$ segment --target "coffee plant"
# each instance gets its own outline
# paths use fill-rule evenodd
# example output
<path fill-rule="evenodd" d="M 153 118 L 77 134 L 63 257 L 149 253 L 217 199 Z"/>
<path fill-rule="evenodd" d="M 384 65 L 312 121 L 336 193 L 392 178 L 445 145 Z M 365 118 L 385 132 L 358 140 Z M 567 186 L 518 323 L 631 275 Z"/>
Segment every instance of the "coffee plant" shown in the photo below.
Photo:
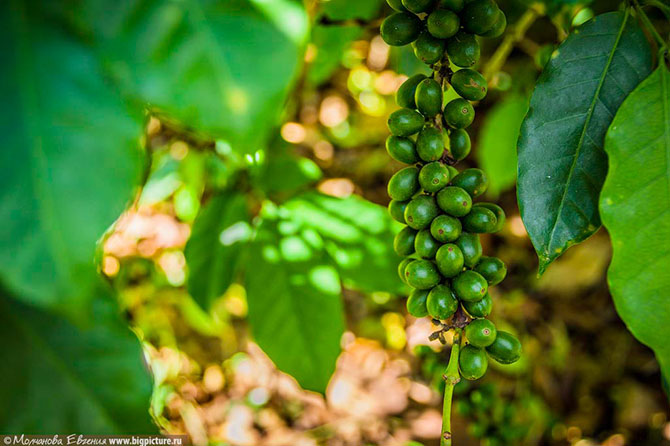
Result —
<path fill-rule="evenodd" d="M 486 373 L 489 358 L 504 364 L 515 363 L 521 356 L 521 344 L 514 335 L 497 329 L 486 317 L 491 313 L 493 303 L 487 289 L 503 281 L 507 273 L 506 265 L 498 258 L 484 256 L 478 234 L 499 232 L 505 221 L 505 213 L 501 207 L 493 203 L 472 201 L 486 192 L 489 181 L 485 172 L 474 168 L 459 171 L 453 166 L 469 154 L 471 146 L 470 136 L 465 129 L 473 123 L 475 112 L 471 102 L 483 100 L 487 93 L 487 81 L 481 73 L 470 68 L 479 61 L 480 51 L 476 35 L 494 38 L 504 34 L 506 17 L 493 0 L 475 0 L 468 2 L 404 0 L 388 4 L 398 12 L 386 18 L 381 26 L 381 37 L 391 46 L 411 45 L 417 58 L 431 67 L 432 76 L 415 75 L 404 82 L 397 91 L 396 100 L 401 109 L 391 114 L 387 123 L 391 133 L 386 142 L 388 154 L 395 160 L 412 165 L 397 172 L 388 182 L 389 213 L 396 220 L 407 225 L 394 238 L 394 248 L 398 255 L 407 256 L 398 266 L 399 277 L 413 289 L 407 300 L 407 311 L 415 317 L 430 317 L 442 328 L 432 335 L 444 342 L 445 332 L 453 335 L 451 355 L 444 374 L 445 386 L 441 444 L 450 446 L 452 437 L 450 416 L 453 387 L 462 377 L 471 380 L 479 379 Z M 443 104 L 444 91 L 451 87 L 460 96 Z"/>
<path fill-rule="evenodd" d="M 118 256 L 116 275 L 106 272 L 107 245 L 121 225 L 119 218 L 147 204 L 170 214 L 190 235 L 164 257 L 183 264 L 180 278 L 156 273 L 148 294 L 162 287 L 184 294 L 179 313 L 208 336 L 222 327 L 210 321 L 229 290 L 243 290 L 244 330 L 281 371 L 291 375 L 304 390 L 324 393 L 335 369 L 345 330 L 363 337 L 351 314 L 362 300 L 374 300 L 385 311 L 408 294 L 394 314 L 403 321 L 432 323 L 430 339 L 452 349 L 417 348 L 415 357 L 424 379 L 443 394 L 441 445 L 452 444 L 452 409 L 467 420 L 469 434 L 488 446 L 538 440 L 529 433 L 528 413 L 547 431 L 548 410 L 530 389 L 513 393 L 501 386 L 497 372 L 528 364 L 528 334 L 518 330 L 525 347 L 508 329 L 520 320 L 493 313 L 494 297 L 528 285 L 509 262 L 510 278 L 505 263 L 490 251 L 488 241 L 523 223 L 539 259 L 540 275 L 567 250 L 605 226 L 614 252 L 607 281 L 618 314 L 635 337 L 654 351 L 664 380 L 670 380 L 670 308 L 666 294 L 670 284 L 670 82 L 668 48 L 670 7 L 663 1 L 543 0 L 527 4 L 502 0 L 334 0 L 146 0 L 57 2 L 8 0 L 0 4 L 0 91 L 4 100 L 0 116 L 0 218 L 4 224 L 0 247 L 0 434 L 74 432 L 88 434 L 156 433 L 169 389 L 166 370 L 144 361 L 157 344 L 151 329 L 133 317 L 152 319 L 131 307 L 141 300 L 124 289 L 165 259 L 149 252 L 139 266 Z M 348 193 L 324 193 L 326 181 L 352 175 L 351 159 L 333 167 L 318 156 L 354 148 L 372 152 L 358 173 L 387 184 L 390 203 L 366 181 L 349 181 Z M 382 93 L 369 96 L 372 77 L 397 79 L 406 73 L 388 110 Z M 336 97 L 335 118 L 320 116 L 330 90 L 342 85 L 359 95 L 355 106 Z M 502 71 L 509 56 L 519 48 L 533 68 Z M 511 202 L 496 198 L 516 185 L 520 220 Z M 525 37 L 538 19 L 551 30 L 537 30 L 542 46 Z M 324 122 L 318 138 L 294 121 Z M 367 58 L 370 68 L 357 78 L 352 60 Z M 300 137 L 291 139 L 282 131 L 292 123 Z M 343 82 L 336 71 L 344 66 L 352 73 Z M 389 127 L 375 131 L 370 115 Z"/>

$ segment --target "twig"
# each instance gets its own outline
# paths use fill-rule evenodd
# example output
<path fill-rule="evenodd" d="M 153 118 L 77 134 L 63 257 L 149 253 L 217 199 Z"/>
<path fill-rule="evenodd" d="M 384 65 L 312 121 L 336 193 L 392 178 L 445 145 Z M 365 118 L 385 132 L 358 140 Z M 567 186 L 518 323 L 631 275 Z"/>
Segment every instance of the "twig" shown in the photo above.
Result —
<path fill-rule="evenodd" d="M 505 36 L 502 42 L 498 47 L 483 71 L 484 77 L 488 80 L 501 69 L 515 45 L 523 39 L 528 29 L 535 21 L 539 17 L 544 14 L 544 7 L 538 4 L 532 4 L 526 11 L 512 28 Z"/>
<path fill-rule="evenodd" d="M 664 4 L 659 1 L 655 0 L 646 0 L 643 6 L 651 6 L 656 8 L 663 12 L 663 13 L 666 17 L 666 18 L 670 19 L 670 6 Z"/>
<path fill-rule="evenodd" d="M 455 329 L 450 358 L 444 375 L 445 385 L 443 404 L 442 427 L 440 441 L 440 446 L 452 446 L 451 416 L 451 410 L 454 386 L 460 381 L 460 377 L 458 365 L 460 352 L 461 334 L 461 329 Z"/>
<path fill-rule="evenodd" d="M 632 4 L 638 14 L 638 16 L 645 26 L 645 27 L 654 38 L 657 42 L 659 46 L 659 50 L 667 48 L 667 44 L 663 38 L 660 35 L 650 20 L 645 13 L 637 0 L 632 0 Z"/>

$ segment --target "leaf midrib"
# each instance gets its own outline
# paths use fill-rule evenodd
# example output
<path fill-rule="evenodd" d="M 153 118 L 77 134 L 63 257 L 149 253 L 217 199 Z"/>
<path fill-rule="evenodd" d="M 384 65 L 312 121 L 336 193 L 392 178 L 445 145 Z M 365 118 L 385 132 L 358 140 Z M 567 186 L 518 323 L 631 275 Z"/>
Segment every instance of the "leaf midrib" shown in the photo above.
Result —
<path fill-rule="evenodd" d="M 557 228 L 559 218 L 562 214 L 567 194 L 577 162 L 582 149 L 589 124 L 595 110 L 595 106 L 599 97 L 601 89 L 604 83 L 614 56 L 618 48 L 620 40 L 628 20 L 630 10 L 626 9 L 625 15 L 613 46 L 603 71 L 595 93 L 587 114 L 576 150 L 575 154 L 573 158 L 561 197 L 559 207 L 553 222 L 551 231 L 545 252 L 546 257 L 545 262 L 551 257 L 551 247 L 553 243 L 555 232 Z"/>

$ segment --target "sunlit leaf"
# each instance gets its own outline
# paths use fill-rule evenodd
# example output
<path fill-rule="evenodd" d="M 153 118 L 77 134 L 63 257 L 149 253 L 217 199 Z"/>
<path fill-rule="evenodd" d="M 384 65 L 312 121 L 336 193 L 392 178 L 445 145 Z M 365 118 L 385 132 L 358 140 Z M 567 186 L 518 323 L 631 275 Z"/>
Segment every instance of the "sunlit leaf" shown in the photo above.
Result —
<path fill-rule="evenodd" d="M 296 156 L 293 152 L 293 146 L 283 141 L 276 141 L 271 144 L 267 157 L 267 161 L 261 171 L 255 177 L 253 182 L 267 194 L 273 194 L 290 192 L 294 192 L 314 183 L 321 178 L 322 173 L 319 167 L 310 159 L 304 157 Z"/>
<path fill-rule="evenodd" d="M 245 278 L 249 311 L 248 316 L 254 338 L 279 368 L 295 377 L 303 388 L 323 392 L 335 367 L 335 362 L 340 350 L 340 339 L 344 329 L 344 318 L 340 292 L 340 279 L 336 269 L 324 250 L 323 243 L 319 238 L 300 229 L 299 223 L 288 220 L 266 220 L 261 223 L 252 246 Z"/>
<path fill-rule="evenodd" d="M 670 378 L 670 308 L 667 291 L 670 287 L 670 150 L 670 71 L 662 64 L 628 96 L 620 108 L 607 134 L 605 148 L 609 158 L 609 172 L 602 191 L 600 207 L 604 224 L 612 237 L 613 257 L 608 273 L 608 280 L 617 311 L 635 337 L 654 350 L 666 380 Z"/>
<path fill-rule="evenodd" d="M 251 229 L 245 196 L 235 191 L 223 191 L 210 198 L 195 220 L 190 238 L 184 252 L 189 269 L 188 288 L 190 295 L 205 309 L 209 309 L 214 300 L 222 295 L 232 282 L 242 248 L 250 238 Z"/>
<path fill-rule="evenodd" d="M 582 241 L 595 232 L 601 224 L 598 209 L 598 199 L 607 168 L 606 155 L 602 148 L 606 131 L 622 101 L 650 73 L 651 57 L 649 45 L 642 32 L 628 13 L 610 12 L 596 17 L 573 32 L 556 51 L 540 76 L 531 100 L 529 111 L 522 126 L 518 150 L 519 159 L 518 198 L 522 218 L 540 260 L 540 273 L 570 246 Z"/>
<path fill-rule="evenodd" d="M 286 203 L 285 207 L 291 211 L 293 217 L 317 231 L 324 238 L 329 253 L 333 258 L 346 285 L 352 288 L 370 292 L 383 291 L 394 293 L 402 293 L 405 289 L 397 274 L 397 266 L 401 259 L 393 250 L 392 240 L 400 225 L 391 219 L 386 209 L 356 196 L 351 196 L 344 199 L 311 192 L 295 198 Z"/>
<path fill-rule="evenodd" d="M 291 0 L 254 1 L 250 0 L 193 0 L 177 1 L 123 0 L 114 2 L 84 2 L 76 12 L 77 19 L 88 26 L 108 63 L 112 75 L 120 83 L 123 92 L 180 122 L 199 131 L 227 140 L 240 152 L 253 152 L 266 141 L 270 131 L 277 123 L 292 82 L 298 73 L 308 32 L 307 16 L 301 3 Z"/>
<path fill-rule="evenodd" d="M 20 1 L 5 1 L 0 6 L 0 94 L 4 100 L 0 115 L 0 170 L 0 218 L 4 223 L 0 246 L 0 274 L 2 281 L 16 297 L 37 305 L 73 311 L 91 296 L 98 281 L 93 260 L 97 241 L 123 210 L 139 183 L 144 162 L 139 143 L 143 117 L 127 107 L 118 96 L 115 87 L 107 83 L 92 50 L 73 36 L 65 33 L 66 26 L 53 17 L 44 18 L 40 7 Z"/>
<path fill-rule="evenodd" d="M 27 433 L 34 434 L 73 433 L 82 434 L 154 434 L 158 431 L 152 424 L 148 411 L 152 387 L 148 371 L 144 365 L 139 341 L 120 317 L 115 302 L 107 296 L 94 299 L 91 316 L 84 327 L 78 327 L 65 319 L 27 306 L 0 295 L 0 346 L 3 356 L 0 366 L 2 381 L 0 388 L 0 425 L 3 434 Z"/>

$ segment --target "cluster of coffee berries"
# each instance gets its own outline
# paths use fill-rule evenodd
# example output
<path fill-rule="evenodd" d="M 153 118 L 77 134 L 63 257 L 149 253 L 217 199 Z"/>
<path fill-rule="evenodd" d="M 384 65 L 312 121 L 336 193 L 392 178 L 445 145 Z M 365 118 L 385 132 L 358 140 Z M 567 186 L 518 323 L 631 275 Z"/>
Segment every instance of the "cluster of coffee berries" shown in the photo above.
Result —
<path fill-rule="evenodd" d="M 449 62 L 458 67 L 472 67 L 479 58 L 479 45 L 474 35 L 497 37 L 505 30 L 506 19 L 493 0 L 388 0 L 389 5 L 398 12 L 385 19 L 381 26 L 381 36 L 388 44 L 397 46 L 412 43 L 416 57 L 433 67 L 433 76 L 415 75 L 399 86 L 396 97 L 400 109 L 391 114 L 387 123 L 391 133 L 386 142 L 387 151 L 394 160 L 411 165 L 397 172 L 388 182 L 389 212 L 394 219 L 407 225 L 394 239 L 394 248 L 398 254 L 406 257 L 399 265 L 400 278 L 414 289 L 406 302 L 409 313 L 417 317 L 429 316 L 449 326 L 457 312 L 468 343 L 459 354 L 460 375 L 468 379 L 477 379 L 485 373 L 488 363 L 487 355 L 502 363 L 511 363 L 519 359 L 521 346 L 513 335 L 496 329 L 493 323 L 484 318 L 491 312 L 492 304 L 487 288 L 503 281 L 507 269 L 501 259 L 483 256 L 478 234 L 498 232 L 505 221 L 504 210 L 494 203 L 472 203 L 488 188 L 488 180 L 483 170 L 471 168 L 460 172 L 451 165 L 467 156 L 472 143 L 466 130 L 475 117 L 471 102 L 483 99 L 487 92 L 487 82 L 480 72 L 467 68 L 452 72 Z M 443 105 L 443 92 L 450 84 L 459 97 Z"/>

